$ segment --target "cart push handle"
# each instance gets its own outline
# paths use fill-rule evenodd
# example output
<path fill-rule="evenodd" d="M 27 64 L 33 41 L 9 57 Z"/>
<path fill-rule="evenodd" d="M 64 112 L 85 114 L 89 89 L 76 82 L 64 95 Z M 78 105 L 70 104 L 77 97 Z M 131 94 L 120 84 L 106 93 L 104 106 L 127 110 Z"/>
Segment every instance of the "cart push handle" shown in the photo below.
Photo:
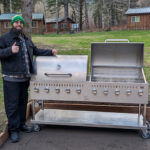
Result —
<path fill-rule="evenodd" d="M 105 43 L 110 42 L 126 42 L 130 43 L 131 42 L 127 39 L 107 39 L 106 38 Z"/>

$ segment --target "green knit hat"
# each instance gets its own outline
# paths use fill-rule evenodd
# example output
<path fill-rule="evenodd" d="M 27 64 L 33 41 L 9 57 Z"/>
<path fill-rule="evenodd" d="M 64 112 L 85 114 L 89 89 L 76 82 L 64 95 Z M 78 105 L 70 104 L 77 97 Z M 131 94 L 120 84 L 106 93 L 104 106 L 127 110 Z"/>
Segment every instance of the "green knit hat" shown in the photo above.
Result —
<path fill-rule="evenodd" d="M 23 18 L 19 15 L 16 15 L 12 17 L 11 22 L 12 27 L 13 25 L 13 23 L 19 21 L 23 22 L 23 23 L 25 27 L 25 22 Z"/>

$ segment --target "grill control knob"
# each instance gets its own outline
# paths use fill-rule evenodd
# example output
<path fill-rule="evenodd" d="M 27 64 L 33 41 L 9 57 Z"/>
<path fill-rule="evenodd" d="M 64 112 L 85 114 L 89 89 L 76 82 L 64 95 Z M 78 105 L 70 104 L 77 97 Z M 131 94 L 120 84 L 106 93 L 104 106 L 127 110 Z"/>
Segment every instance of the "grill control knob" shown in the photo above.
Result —
<path fill-rule="evenodd" d="M 120 94 L 120 90 L 118 89 L 115 90 L 115 95 L 119 95 Z"/>
<path fill-rule="evenodd" d="M 81 88 L 77 88 L 76 91 L 79 95 L 81 92 Z"/>
<path fill-rule="evenodd" d="M 39 87 L 35 87 L 34 89 L 35 90 L 33 91 L 38 93 L 39 91 Z"/>
<path fill-rule="evenodd" d="M 48 92 L 50 91 L 48 87 L 45 87 L 44 90 L 46 93 L 50 93 Z"/>
<path fill-rule="evenodd" d="M 56 88 L 55 91 L 56 89 L 56 93 L 60 93 L 60 88 Z"/>
<path fill-rule="evenodd" d="M 93 88 L 92 91 L 93 94 L 97 94 L 97 89 L 95 88 Z"/>
<path fill-rule="evenodd" d="M 143 90 L 139 90 L 138 93 L 139 96 L 142 96 L 143 94 Z"/>
<path fill-rule="evenodd" d="M 132 91 L 129 89 L 126 91 L 127 95 L 131 95 Z"/>
<path fill-rule="evenodd" d="M 71 92 L 70 88 L 66 88 L 66 93 L 70 94 L 69 93 Z"/>
<path fill-rule="evenodd" d="M 106 95 L 108 95 L 109 90 L 106 88 L 105 87 L 103 93 Z"/>

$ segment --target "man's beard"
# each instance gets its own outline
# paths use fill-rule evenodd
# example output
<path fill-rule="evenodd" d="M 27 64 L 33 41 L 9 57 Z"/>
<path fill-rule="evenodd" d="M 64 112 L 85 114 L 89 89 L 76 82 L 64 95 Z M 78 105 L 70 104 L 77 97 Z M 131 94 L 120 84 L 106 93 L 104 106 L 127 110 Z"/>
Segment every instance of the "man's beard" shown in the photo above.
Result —
<path fill-rule="evenodd" d="M 12 28 L 14 32 L 18 35 L 23 34 L 23 29 L 17 29 L 14 27 Z"/>

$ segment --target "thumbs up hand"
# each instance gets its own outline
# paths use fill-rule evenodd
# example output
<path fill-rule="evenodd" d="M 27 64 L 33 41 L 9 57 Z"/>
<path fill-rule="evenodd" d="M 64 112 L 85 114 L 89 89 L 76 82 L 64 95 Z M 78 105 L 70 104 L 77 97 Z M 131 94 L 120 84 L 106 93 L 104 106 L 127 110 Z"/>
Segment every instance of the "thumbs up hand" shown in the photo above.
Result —
<path fill-rule="evenodd" d="M 18 53 L 19 51 L 19 46 L 16 45 L 16 41 L 12 46 L 12 53 Z"/>
<path fill-rule="evenodd" d="M 54 49 L 52 51 L 53 56 L 56 56 L 57 55 L 57 51 L 58 50 Z"/>

